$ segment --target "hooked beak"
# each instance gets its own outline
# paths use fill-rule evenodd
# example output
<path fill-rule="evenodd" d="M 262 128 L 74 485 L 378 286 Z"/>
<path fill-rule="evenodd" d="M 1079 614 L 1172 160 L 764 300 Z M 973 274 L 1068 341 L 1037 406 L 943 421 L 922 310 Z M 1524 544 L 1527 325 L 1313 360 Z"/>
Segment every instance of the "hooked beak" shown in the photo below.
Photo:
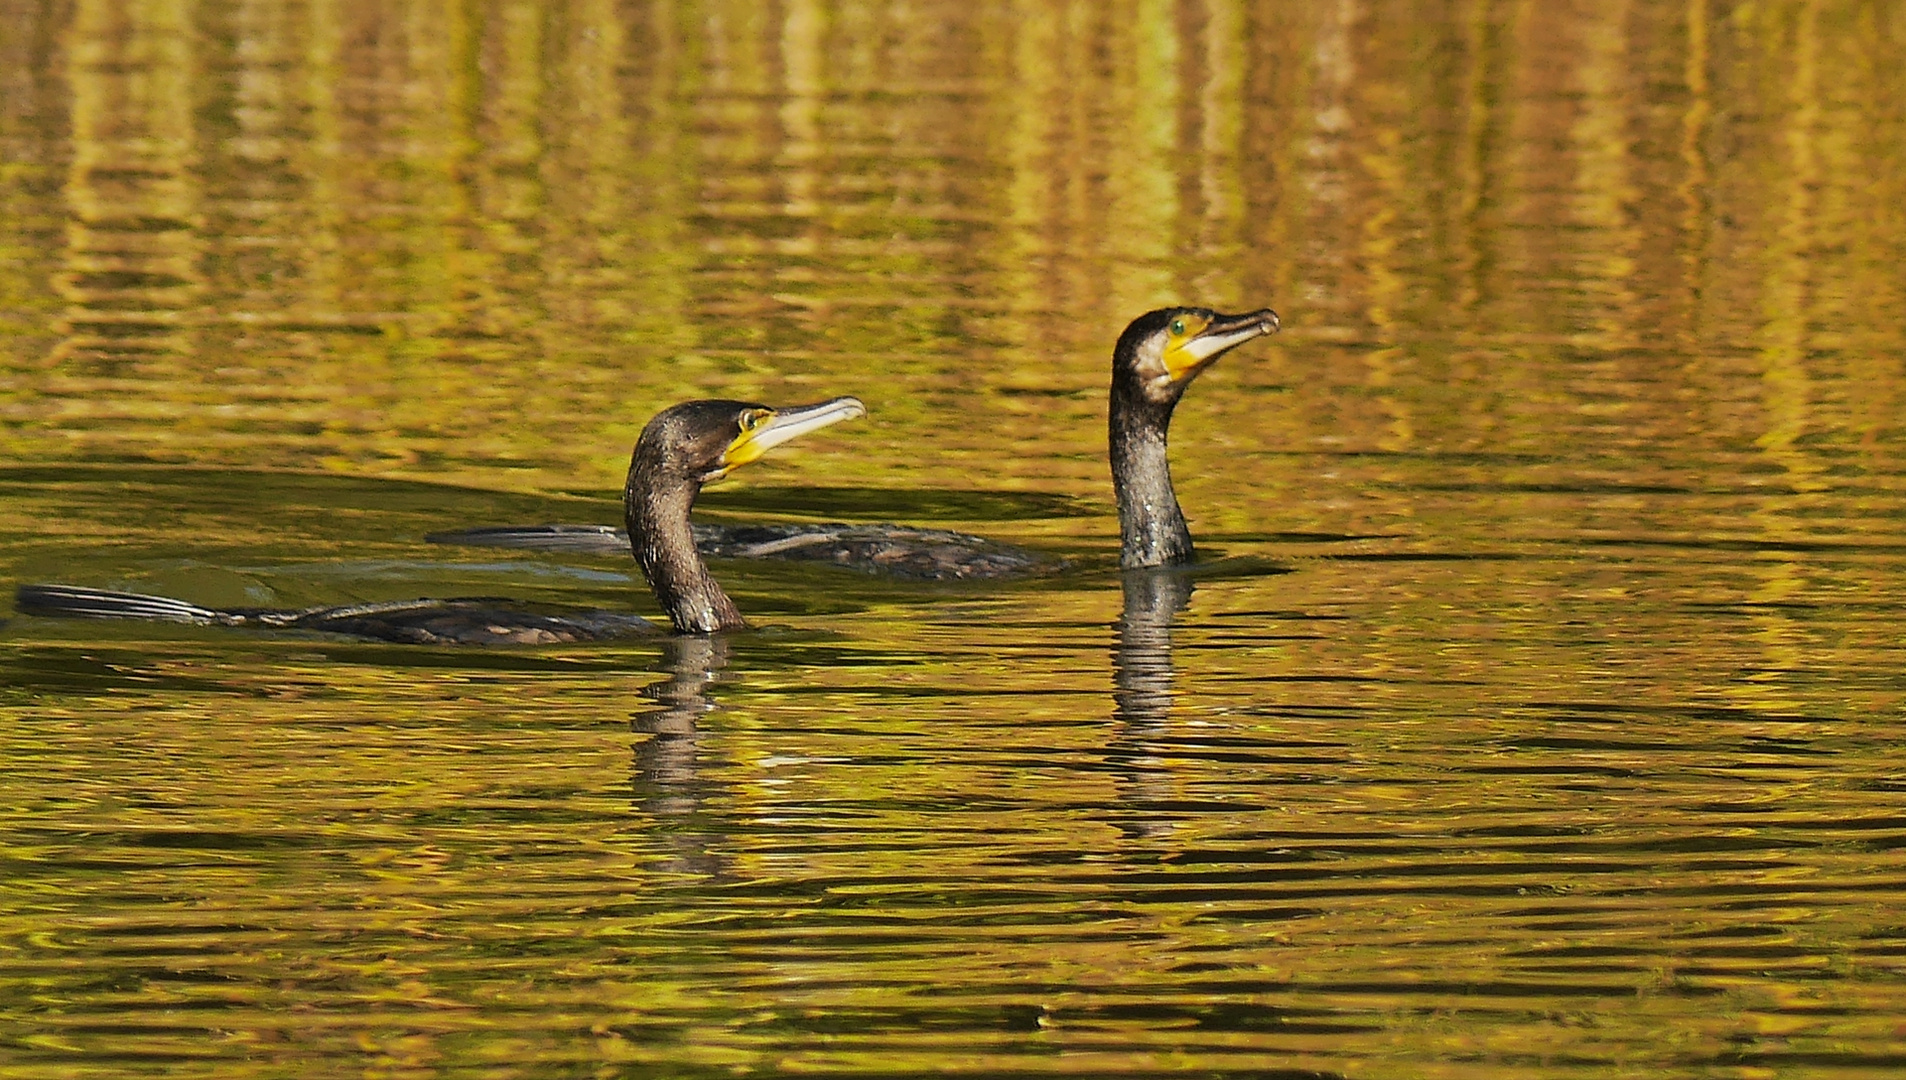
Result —
<path fill-rule="evenodd" d="M 1277 332 L 1281 323 L 1276 313 L 1268 308 L 1242 315 L 1217 315 L 1207 327 L 1165 354 L 1166 368 L 1172 382 L 1180 382 L 1197 374 L 1223 354 L 1238 345 L 1257 337 Z"/>
<path fill-rule="evenodd" d="M 731 442 L 715 471 L 702 479 L 707 480 L 719 479 L 735 469 L 755 461 L 775 446 L 841 421 L 866 416 L 867 410 L 858 398 L 844 396 L 817 404 L 770 410 Z"/>

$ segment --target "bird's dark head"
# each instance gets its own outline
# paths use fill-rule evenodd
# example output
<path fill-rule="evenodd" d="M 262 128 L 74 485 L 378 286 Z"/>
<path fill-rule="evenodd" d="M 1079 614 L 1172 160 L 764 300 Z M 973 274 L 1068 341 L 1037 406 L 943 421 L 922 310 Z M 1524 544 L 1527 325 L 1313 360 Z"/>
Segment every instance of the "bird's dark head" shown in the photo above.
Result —
<path fill-rule="evenodd" d="M 677 633 L 702 634 L 745 627 L 745 619 L 707 570 L 696 549 L 689 514 L 701 486 L 753 461 L 778 444 L 842 420 L 865 415 L 864 405 L 853 397 L 842 397 L 815 404 L 779 409 L 760 404 L 729 400 L 696 400 L 667 408 L 651 419 L 637 439 L 624 490 L 625 516 L 633 554 Z"/>
<path fill-rule="evenodd" d="M 840 421 L 866 415 L 865 406 L 855 397 L 841 397 L 820 403 L 779 409 L 761 404 L 728 400 L 696 400 L 672 406 L 652 417 L 637 440 L 632 461 L 631 479 L 639 470 L 661 483 L 706 484 L 759 458 L 774 446 Z"/>
<path fill-rule="evenodd" d="M 1173 307 L 1148 312 L 1131 322 L 1118 339 L 1113 362 L 1113 394 L 1167 409 L 1174 405 L 1192 380 L 1225 352 L 1256 337 L 1276 332 L 1280 326 L 1276 312 L 1266 309 L 1239 315 L 1228 315 L 1197 307 Z"/>

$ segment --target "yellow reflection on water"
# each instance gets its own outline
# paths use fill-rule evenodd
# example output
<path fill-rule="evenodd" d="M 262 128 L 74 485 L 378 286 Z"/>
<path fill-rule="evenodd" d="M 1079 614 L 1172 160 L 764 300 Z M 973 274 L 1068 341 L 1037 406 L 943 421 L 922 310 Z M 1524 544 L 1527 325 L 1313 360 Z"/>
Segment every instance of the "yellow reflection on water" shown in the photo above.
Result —
<path fill-rule="evenodd" d="M 811 518 L 836 505 L 1045 544 L 1074 566 L 1029 586 L 928 588 L 736 563 L 718 569 L 767 630 L 726 640 L 463 655 L 181 628 L 8 621 L 0 672 L 7 800 L 0 949 L 33 980 L 29 1068 L 241 1052 L 260 1073 L 318 1059 L 339 1069 L 600 1066 L 918 1071 L 953 1054 L 994 1072 L 1231 1069 L 1247 1056 L 1344 1076 L 1804 1072 L 1897 1058 L 1900 634 L 1906 38 L 1886 4 L 1625 0 L 1618 4 L 1236 0 L 460 3 L 85 1 L 0 14 L 0 558 L 7 581 L 63 576 L 287 605 L 444 589 L 647 609 L 625 560 L 471 556 L 422 544 L 428 530 L 487 521 L 610 520 L 628 444 L 647 415 L 688 395 L 799 401 L 856 392 L 872 414 L 774 456 L 703 509 Z M 1103 432 L 1107 353 L 1128 318 L 1167 301 L 1280 310 L 1286 331 L 1230 354 L 1187 393 L 1173 427 L 1173 470 L 1207 563 L 1186 579 L 1116 575 Z"/>
<path fill-rule="evenodd" d="M 616 447 L 653 407 L 688 392 L 787 398 L 899 379 L 883 409 L 915 426 L 919 394 L 1011 374 L 1009 390 L 1088 395 L 1098 390 L 1108 341 L 1129 315 L 1167 299 L 1286 310 L 1284 350 L 1316 341 L 1433 341 L 1459 327 L 1469 344 L 1681 349 L 1653 409 L 1691 393 L 1704 412 L 1733 361 L 1713 348 L 1762 349 L 1774 381 L 1817 378 L 1794 349 L 1898 342 L 1883 313 L 1898 290 L 1885 257 L 1897 240 L 1897 137 L 1885 122 L 1892 42 L 1871 14 L 1638 3 L 1579 11 L 1475 2 L 1450 21 L 1401 19 L 1361 4 L 998 5 L 934 34 L 875 5 L 600 5 L 376 8 L 327 0 L 306 5 L 82 5 L 20 40 L 56 41 L 70 95 L 37 133 L 68 147 L 61 200 L 25 208 L 61 217 L 59 270 L 9 279 L 14 312 L 63 305 L 58 324 L 12 316 L 8 354 L 24 380 L 5 439 L 21 457 L 102 452 L 448 476 L 512 486 L 613 485 Z M 1362 353 L 1375 408 L 1333 401 L 1337 437 L 1389 448 L 1487 443 L 1503 415 L 1415 394 L 1414 356 Z M 869 478 L 934 467 L 877 428 L 871 453 L 830 459 Z M 1500 386 L 1547 378 L 1542 353 L 1488 357 L 1477 377 Z M 1868 347 L 1855 354 L 1863 409 L 1898 392 L 1893 370 Z M 1068 423 L 1035 436 L 1067 459 L 1094 456 L 1093 436 Z M 983 396 L 974 406 L 1029 441 L 1025 400 Z M 1263 386 L 1306 368 L 1264 368 L 1240 379 Z M 1759 100 L 1767 110 L 1714 112 L 1721 100 Z M 945 431 L 947 460 L 979 450 Z"/>
<path fill-rule="evenodd" d="M 71 154 L 64 197 L 70 216 L 65 232 L 65 265 L 55 284 L 68 303 L 62 340 L 51 354 L 77 380 L 64 388 L 93 398 L 87 408 L 118 412 L 99 398 L 123 395 L 118 409 L 145 412 L 120 377 L 171 384 L 191 369 L 172 360 L 192 351 L 192 332 L 185 316 L 195 308 L 202 279 L 201 214 L 193 162 L 192 41 L 185 3 L 112 4 L 84 2 L 76 7 L 70 40 Z"/>

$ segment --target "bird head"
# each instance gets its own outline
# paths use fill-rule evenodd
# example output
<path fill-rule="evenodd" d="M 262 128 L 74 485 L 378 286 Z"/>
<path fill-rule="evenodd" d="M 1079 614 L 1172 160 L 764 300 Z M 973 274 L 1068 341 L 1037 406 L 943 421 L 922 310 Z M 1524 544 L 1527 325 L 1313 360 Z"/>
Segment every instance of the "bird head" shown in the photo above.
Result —
<path fill-rule="evenodd" d="M 754 403 L 729 400 L 696 400 L 666 408 L 649 421 L 637 441 L 633 458 L 638 465 L 646 464 L 657 476 L 691 481 L 698 485 L 721 479 L 735 469 L 759 459 L 772 448 L 797 437 L 844 420 L 866 415 L 864 404 L 854 397 L 840 397 L 815 404 L 780 408 Z"/>
<path fill-rule="evenodd" d="M 1239 315 L 1228 315 L 1197 307 L 1170 307 L 1149 312 L 1132 321 L 1122 333 L 1114 352 L 1114 388 L 1154 405 L 1169 407 L 1175 403 L 1192 380 L 1228 350 L 1259 336 L 1277 332 L 1280 323 L 1276 312 L 1266 309 Z"/>

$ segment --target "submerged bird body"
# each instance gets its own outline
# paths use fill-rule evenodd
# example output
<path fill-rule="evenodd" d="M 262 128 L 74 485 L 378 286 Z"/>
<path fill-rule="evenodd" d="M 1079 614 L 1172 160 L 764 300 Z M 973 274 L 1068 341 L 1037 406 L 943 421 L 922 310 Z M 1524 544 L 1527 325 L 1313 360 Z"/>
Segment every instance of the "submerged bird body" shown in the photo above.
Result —
<path fill-rule="evenodd" d="M 169 597 L 60 585 L 21 585 L 16 594 L 16 609 L 25 614 L 58 617 L 134 619 L 211 626 L 305 631 L 406 644 L 546 644 L 602 640 L 662 632 L 656 624 L 633 614 L 599 611 L 542 614 L 506 606 L 510 601 L 499 598 L 426 599 L 291 609 L 255 608 L 207 608 Z"/>
<path fill-rule="evenodd" d="M 999 579 L 1051 572 L 1060 564 L 1048 557 L 963 532 L 889 524 L 787 523 L 734 525 L 695 523 L 691 530 L 696 549 L 705 558 L 762 559 L 815 563 L 905 580 L 938 581 Z M 623 555 L 631 551 L 627 530 L 605 525 L 551 524 L 547 525 L 479 527 L 428 534 L 426 540 L 437 543 L 609 556 Z"/>
<path fill-rule="evenodd" d="M 1121 532 L 1121 567 L 1128 569 L 1180 564 L 1192 561 L 1194 550 L 1190 531 L 1172 485 L 1167 450 L 1169 425 L 1175 406 L 1192 380 L 1230 348 L 1279 329 L 1278 316 L 1268 309 L 1241 315 L 1225 315 L 1203 308 L 1169 308 L 1146 313 L 1127 326 L 1114 349 L 1108 418 L 1109 454 Z"/>
<path fill-rule="evenodd" d="M 782 442 L 866 412 L 859 400 L 845 396 L 810 406 L 779 410 L 758 404 L 724 400 L 694 401 L 668 408 L 648 422 L 636 444 L 624 490 L 629 547 L 677 633 L 702 634 L 745 627 L 745 619 L 708 571 L 697 550 L 687 515 L 702 486 L 752 461 Z M 434 644 L 535 644 L 594 640 L 655 632 L 657 626 L 633 614 L 601 611 L 546 613 L 526 611 L 489 598 L 429 599 L 297 609 L 205 608 L 172 598 L 61 585 L 22 585 L 15 604 L 23 613 L 52 616 L 138 619 L 213 625 L 318 631 L 392 642 Z"/>

